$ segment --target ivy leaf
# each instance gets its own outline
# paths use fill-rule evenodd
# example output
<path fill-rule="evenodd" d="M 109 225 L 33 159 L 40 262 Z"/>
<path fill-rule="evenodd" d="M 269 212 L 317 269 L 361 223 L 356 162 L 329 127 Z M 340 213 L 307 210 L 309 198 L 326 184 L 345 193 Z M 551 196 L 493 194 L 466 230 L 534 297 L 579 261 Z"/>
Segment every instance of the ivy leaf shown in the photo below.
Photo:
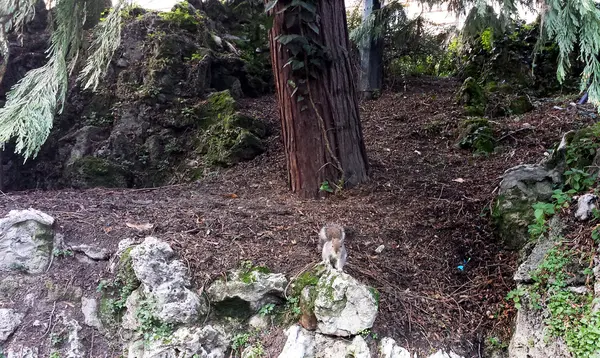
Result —
<path fill-rule="evenodd" d="M 277 41 L 284 45 L 287 45 L 293 41 L 297 41 L 303 44 L 307 43 L 307 40 L 303 36 L 295 34 L 291 34 L 289 35 L 281 35 L 277 37 Z"/>
<path fill-rule="evenodd" d="M 298 70 L 302 68 L 304 68 L 305 65 L 303 61 L 294 60 L 293 62 L 292 60 L 292 70 Z"/>
<path fill-rule="evenodd" d="M 292 14 L 288 15 L 290 16 L 286 16 L 285 20 L 285 24 L 287 28 L 291 28 L 295 25 L 296 25 L 298 21 L 298 17 Z"/>
<path fill-rule="evenodd" d="M 310 3 L 300 0 L 293 0 L 290 4 L 290 6 L 299 6 L 305 9 L 311 13 L 314 14 L 316 13 L 316 6 Z"/>
<path fill-rule="evenodd" d="M 307 23 L 308 26 L 311 30 L 317 34 L 321 33 L 320 32 L 320 31 L 317 25 L 313 22 L 311 22 Z"/>
<path fill-rule="evenodd" d="M 266 4 L 265 7 L 265 12 L 269 12 L 271 10 L 277 5 L 278 1 L 279 0 L 272 0 Z"/>

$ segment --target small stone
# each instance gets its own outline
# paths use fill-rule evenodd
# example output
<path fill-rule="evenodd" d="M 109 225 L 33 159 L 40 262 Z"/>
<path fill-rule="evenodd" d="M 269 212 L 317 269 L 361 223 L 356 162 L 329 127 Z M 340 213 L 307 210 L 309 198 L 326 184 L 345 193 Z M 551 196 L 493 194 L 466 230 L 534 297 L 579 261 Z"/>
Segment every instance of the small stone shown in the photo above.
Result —
<path fill-rule="evenodd" d="M 395 340 L 389 337 L 385 337 L 380 341 L 379 348 L 381 358 L 411 358 L 411 355 L 409 351 L 402 347 L 398 346 Z"/>
<path fill-rule="evenodd" d="M 381 244 L 383 245 L 379 245 L 375 250 L 375 251 L 377 254 L 381 254 L 384 250 L 385 249 L 385 245 Z"/>
<path fill-rule="evenodd" d="M 76 320 L 72 320 L 68 321 L 64 320 L 64 323 L 67 328 L 68 332 L 68 345 L 66 357 L 69 358 L 85 358 L 86 354 L 83 345 L 79 336 L 79 331 L 81 330 L 81 326 L 79 324 Z"/>
<path fill-rule="evenodd" d="M 598 200 L 597 196 L 593 194 L 586 194 L 579 197 L 577 205 L 577 210 L 575 216 L 578 220 L 583 221 L 587 220 L 593 216 L 593 211 L 597 208 L 596 204 Z"/>
<path fill-rule="evenodd" d="M 12 309 L 0 309 L 0 343 L 5 342 L 21 324 L 23 318 L 25 316 Z"/>
<path fill-rule="evenodd" d="M 268 328 L 269 324 L 268 316 L 267 318 L 266 316 L 259 314 L 258 314 L 251 317 L 248 322 L 249 326 L 258 330 L 260 330 Z"/>
<path fill-rule="evenodd" d="M 587 287 L 585 286 L 581 286 L 577 287 L 570 287 L 568 288 L 569 290 L 570 291 L 577 294 L 587 294 L 589 291 Z"/>
<path fill-rule="evenodd" d="M 97 315 L 98 308 L 98 304 L 96 299 L 92 298 L 82 297 L 81 305 L 81 309 L 84 316 L 84 323 L 89 326 L 99 329 L 99 330 L 103 328 L 102 324 L 100 320 Z"/>
<path fill-rule="evenodd" d="M 84 245 L 79 245 L 71 246 L 71 250 L 82 253 L 91 259 L 96 260 L 108 260 L 112 254 L 106 249 L 102 248 L 98 248 L 83 244 Z"/>
<path fill-rule="evenodd" d="M 119 67 L 123 68 L 128 66 L 128 61 L 122 58 L 119 58 L 116 63 L 117 67 Z"/>

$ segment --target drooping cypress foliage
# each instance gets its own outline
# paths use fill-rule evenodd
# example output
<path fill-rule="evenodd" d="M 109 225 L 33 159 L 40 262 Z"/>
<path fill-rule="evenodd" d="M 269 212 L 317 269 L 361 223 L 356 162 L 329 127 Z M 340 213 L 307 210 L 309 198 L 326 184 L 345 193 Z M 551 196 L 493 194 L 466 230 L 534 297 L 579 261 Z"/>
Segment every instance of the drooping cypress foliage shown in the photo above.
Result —
<path fill-rule="evenodd" d="M 91 2 L 100 0 L 59 0 L 53 10 L 53 22 L 50 27 L 52 32 L 50 46 L 47 52 L 48 61 L 44 66 L 30 71 L 7 93 L 5 106 L 0 109 L 0 144 L 15 138 L 17 152 L 23 155 L 25 159 L 35 156 L 50 134 L 55 114 L 61 112 L 67 94 L 68 78 L 74 68 L 82 44 L 83 28 L 86 17 L 86 9 L 93 8 Z M 85 87 L 95 87 L 119 43 L 120 37 L 120 17 L 117 10 L 123 5 L 119 5 L 106 19 L 97 26 L 96 37 L 92 44 L 91 55 L 82 73 L 85 80 Z M 26 22 L 34 16 L 36 0 L 0 0 L 0 48 L 3 58 L 8 58 L 8 32 L 19 31 Z"/>

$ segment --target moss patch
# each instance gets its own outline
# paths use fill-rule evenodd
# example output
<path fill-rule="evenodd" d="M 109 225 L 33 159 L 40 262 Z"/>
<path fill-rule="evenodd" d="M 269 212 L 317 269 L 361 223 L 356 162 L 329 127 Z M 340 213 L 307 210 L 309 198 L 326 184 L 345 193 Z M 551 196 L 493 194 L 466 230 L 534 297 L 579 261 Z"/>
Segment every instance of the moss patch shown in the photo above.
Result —
<path fill-rule="evenodd" d="M 265 151 L 265 147 L 261 139 L 267 135 L 267 128 L 263 123 L 251 117 L 235 112 L 235 102 L 227 90 L 211 94 L 205 104 L 203 111 L 203 123 L 211 123 L 199 138 L 199 151 L 205 154 L 205 160 L 209 165 L 228 166 L 235 164 L 241 161 L 250 160 Z"/>
<path fill-rule="evenodd" d="M 118 326 L 124 313 L 126 301 L 133 291 L 135 291 L 141 284 L 134 272 L 132 259 L 130 255 L 133 246 L 123 251 L 119 259 L 116 277 L 111 281 L 102 281 L 97 288 L 102 292 L 102 296 L 100 300 L 99 313 L 99 317 L 105 326 L 109 328 L 116 329 Z"/>
<path fill-rule="evenodd" d="M 534 108 L 528 96 L 522 95 L 510 100 L 509 107 L 510 113 L 514 115 L 520 115 L 526 113 L 530 111 Z"/>
<path fill-rule="evenodd" d="M 68 170 L 69 178 L 72 186 L 78 188 L 105 187 L 125 187 L 129 186 L 129 172 L 122 166 L 105 159 L 94 157 L 84 157 L 76 160 Z"/>
<path fill-rule="evenodd" d="M 484 91 L 474 78 L 468 77 L 463 83 L 456 95 L 456 102 L 464 106 L 466 113 L 470 116 L 479 116 L 484 115 L 487 101 Z"/>
<path fill-rule="evenodd" d="M 465 149 L 472 149 L 477 153 L 490 153 L 494 151 L 495 141 L 492 130 L 487 119 L 479 118 L 475 118 L 469 119 L 463 121 L 460 126 L 460 134 L 457 143 L 458 147 Z"/>

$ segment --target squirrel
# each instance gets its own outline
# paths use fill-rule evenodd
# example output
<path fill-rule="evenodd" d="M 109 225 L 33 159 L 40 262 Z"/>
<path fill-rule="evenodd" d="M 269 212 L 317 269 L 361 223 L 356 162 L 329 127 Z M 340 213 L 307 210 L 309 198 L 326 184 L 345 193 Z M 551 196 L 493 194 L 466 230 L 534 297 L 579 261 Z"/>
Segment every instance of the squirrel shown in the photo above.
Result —
<path fill-rule="evenodd" d="M 338 224 L 327 224 L 319 231 L 319 242 L 322 247 L 322 258 L 324 262 L 338 271 L 342 271 L 347 259 L 347 252 L 344 244 L 345 238 L 345 232 L 343 227 Z"/>

